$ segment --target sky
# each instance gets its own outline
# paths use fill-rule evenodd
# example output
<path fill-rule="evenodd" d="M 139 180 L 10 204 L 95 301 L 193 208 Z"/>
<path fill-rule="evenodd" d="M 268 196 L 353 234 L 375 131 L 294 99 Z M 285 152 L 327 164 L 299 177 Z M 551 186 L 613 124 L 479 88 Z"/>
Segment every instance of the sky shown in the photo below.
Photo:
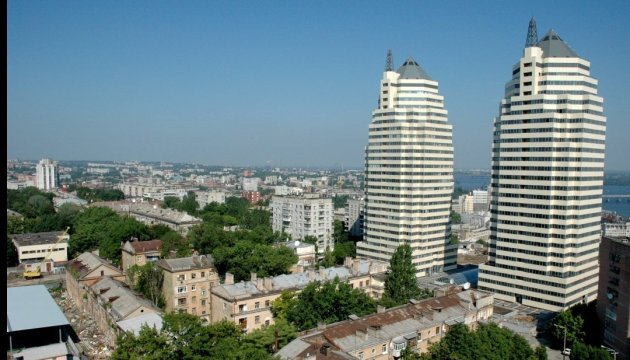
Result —
<path fill-rule="evenodd" d="M 492 124 L 512 68 L 522 55 L 530 17 L 536 17 L 539 39 L 552 28 L 581 56 L 591 62 L 591 75 L 599 80 L 599 95 L 603 97 L 607 121 L 606 170 L 629 170 L 630 102 L 627 98 L 630 81 L 630 1 L 410 1 L 333 0 L 309 1 L 156 1 L 37 1 L 9 0 L 7 6 L 7 158 L 36 160 L 45 157 L 62 160 L 160 161 L 239 166 L 323 166 L 362 168 L 372 112 L 377 106 L 379 88 L 388 49 L 392 49 L 395 68 L 411 55 L 439 85 L 453 129 L 456 169 L 486 169 L 490 168 Z"/>

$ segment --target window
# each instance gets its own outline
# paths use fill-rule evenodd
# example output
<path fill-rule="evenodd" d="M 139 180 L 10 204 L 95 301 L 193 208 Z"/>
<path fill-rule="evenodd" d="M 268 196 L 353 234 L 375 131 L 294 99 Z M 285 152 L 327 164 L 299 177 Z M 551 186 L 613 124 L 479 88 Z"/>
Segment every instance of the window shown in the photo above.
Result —
<path fill-rule="evenodd" d="M 265 307 L 270 307 L 270 300 L 266 300 L 265 303 Z"/>
<path fill-rule="evenodd" d="M 370 280 L 366 280 L 365 284 L 366 286 L 366 287 L 370 285 Z"/>
<path fill-rule="evenodd" d="M 196 291 L 196 285 L 191 285 L 191 291 Z"/>
<path fill-rule="evenodd" d="M 205 278 L 205 272 L 202 271 L 200 275 L 201 278 Z"/>
<path fill-rule="evenodd" d="M 196 315 L 197 314 L 196 309 L 197 308 L 192 308 L 191 313 L 191 314 Z"/>
<path fill-rule="evenodd" d="M 358 355 L 358 359 L 363 360 L 364 358 L 364 354 L 363 352 L 359 352 Z"/>
<path fill-rule="evenodd" d="M 185 293 L 186 291 L 186 287 L 184 286 L 181 286 L 177 287 L 177 292 L 178 294 Z"/>
<path fill-rule="evenodd" d="M 359 283 L 360 287 L 363 287 L 363 281 L 360 281 L 360 285 Z"/>
<path fill-rule="evenodd" d="M 382 354 L 386 354 L 387 352 L 387 346 L 388 345 L 384 344 L 382 346 Z"/>
<path fill-rule="evenodd" d="M 436 327 L 436 329 L 435 333 L 438 334 L 440 333 L 440 327 Z"/>
<path fill-rule="evenodd" d="M 206 299 L 202 299 L 201 301 L 201 305 L 204 306 L 206 305 Z"/>
<path fill-rule="evenodd" d="M 100 272 L 101 277 L 102 276 L 104 276 L 104 272 L 102 269 Z"/>
<path fill-rule="evenodd" d="M 196 296 L 193 296 L 191 301 L 194 305 L 196 302 Z"/>
<path fill-rule="evenodd" d="M 185 274 L 180 274 L 182 275 L 178 275 L 177 280 L 180 281 L 184 281 L 185 279 Z"/>
<path fill-rule="evenodd" d="M 225 303 L 223 303 L 223 310 L 227 310 L 227 304 Z"/>
<path fill-rule="evenodd" d="M 195 279 L 196 277 L 196 273 L 192 273 L 191 275 L 191 279 Z"/>
<path fill-rule="evenodd" d="M 178 299 L 178 306 L 185 306 L 186 304 L 186 298 L 182 298 Z"/>
<path fill-rule="evenodd" d="M 255 302 L 255 309 L 259 309 L 260 307 L 260 303 L 259 302 Z"/>
<path fill-rule="evenodd" d="M 240 306 L 239 304 L 239 312 L 242 312 L 247 311 L 247 306 L 245 304 L 241 304 Z"/>
<path fill-rule="evenodd" d="M 255 316 L 255 324 L 260 324 L 260 316 Z"/>
<path fill-rule="evenodd" d="M 202 296 L 205 296 L 206 295 L 206 291 L 205 288 L 202 288 L 201 293 Z"/>

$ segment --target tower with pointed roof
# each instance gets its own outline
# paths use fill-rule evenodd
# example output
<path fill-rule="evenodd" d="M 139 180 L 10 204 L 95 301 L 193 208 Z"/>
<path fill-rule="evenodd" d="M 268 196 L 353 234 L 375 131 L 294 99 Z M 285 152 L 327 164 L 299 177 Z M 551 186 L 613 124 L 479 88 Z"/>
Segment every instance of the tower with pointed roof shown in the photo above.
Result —
<path fill-rule="evenodd" d="M 603 99 L 597 93 L 598 81 L 590 75 L 590 62 L 580 57 L 555 31 L 551 30 L 533 45 L 529 36 L 521 59 L 512 67 L 512 79 L 505 85 L 505 94 L 499 109 L 500 115 L 494 119 L 494 132 L 492 150 L 490 243 L 488 263 L 480 266 L 478 287 L 482 290 L 494 291 L 496 298 L 558 312 L 580 302 L 587 302 L 596 298 L 598 282 L 598 256 L 604 163 L 606 120 L 603 111 Z M 528 34 L 535 32 L 530 23 Z"/>
<path fill-rule="evenodd" d="M 450 270 L 456 267 L 457 245 L 451 244 L 450 233 L 450 208 L 454 183 L 453 170 L 452 126 L 448 122 L 447 111 L 444 107 L 444 98 L 439 94 L 437 81 L 433 80 L 411 56 L 395 72 L 391 63 L 392 55 L 389 51 L 386 68 L 380 83 L 378 107 L 373 112 L 369 132 L 368 144 L 365 150 L 365 197 L 364 239 L 357 244 L 357 255 L 388 262 L 399 245 L 406 243 L 412 247 L 417 277 L 429 275 L 439 271 Z"/>

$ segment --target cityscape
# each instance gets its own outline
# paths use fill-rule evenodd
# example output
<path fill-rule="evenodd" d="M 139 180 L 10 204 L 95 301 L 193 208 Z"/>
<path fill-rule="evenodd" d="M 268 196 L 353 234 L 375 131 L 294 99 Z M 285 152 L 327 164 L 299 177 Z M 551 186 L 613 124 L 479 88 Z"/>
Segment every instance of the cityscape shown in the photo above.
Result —
<path fill-rule="evenodd" d="M 630 164 L 625 156 L 630 127 L 623 120 L 628 111 L 621 84 L 630 77 L 620 60 L 627 58 L 630 4 L 614 2 L 593 7 L 591 16 L 607 18 L 600 24 L 571 2 L 537 3 L 531 14 L 518 13 L 516 5 L 494 3 L 397 4 L 392 8 L 373 2 L 340 4 L 337 10 L 314 3 L 111 3 L 111 7 L 63 0 L 54 7 L 45 3 L 8 2 L 7 218 L 7 359 L 374 359 L 379 360 L 488 359 L 541 360 L 630 359 Z"/>

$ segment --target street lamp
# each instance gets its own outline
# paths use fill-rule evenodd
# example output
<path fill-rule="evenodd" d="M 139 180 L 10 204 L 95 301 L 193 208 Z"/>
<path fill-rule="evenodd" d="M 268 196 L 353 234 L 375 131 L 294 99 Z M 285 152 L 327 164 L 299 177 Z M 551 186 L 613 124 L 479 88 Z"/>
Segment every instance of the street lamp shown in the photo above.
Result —
<path fill-rule="evenodd" d="M 567 331 L 566 327 L 561 325 L 555 324 L 553 325 L 556 327 L 562 328 L 564 329 L 564 333 L 563 350 L 562 349 L 563 360 L 565 359 L 565 357 L 567 348 L 566 347 L 566 335 Z"/>
<path fill-rule="evenodd" d="M 618 352 L 611 348 L 607 347 L 603 345 L 601 345 L 601 348 L 603 348 L 607 351 L 613 355 L 613 360 L 616 360 L 616 356 L 618 353 Z"/>

